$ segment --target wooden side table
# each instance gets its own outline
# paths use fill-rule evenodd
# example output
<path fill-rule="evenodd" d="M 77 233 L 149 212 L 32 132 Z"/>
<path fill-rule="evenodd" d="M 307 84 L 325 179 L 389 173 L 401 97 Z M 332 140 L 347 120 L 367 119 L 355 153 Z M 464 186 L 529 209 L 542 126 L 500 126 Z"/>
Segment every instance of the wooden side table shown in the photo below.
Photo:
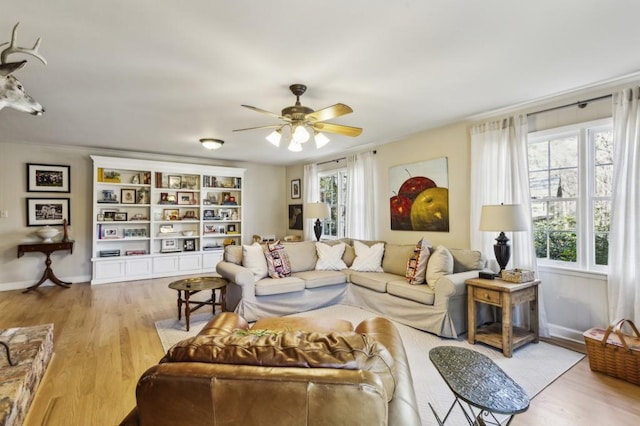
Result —
<path fill-rule="evenodd" d="M 69 250 L 72 255 L 73 249 L 74 240 L 69 241 L 53 242 L 46 242 L 26 243 L 18 245 L 17 255 L 18 259 L 28 252 L 39 252 L 46 255 L 45 266 L 45 270 L 39 282 L 27 288 L 23 293 L 28 292 L 38 287 L 48 279 L 57 285 L 67 288 L 73 283 L 60 280 L 54 273 L 51 267 L 52 262 L 50 256 L 54 251 L 63 250 Z"/>
<path fill-rule="evenodd" d="M 537 280 L 521 283 L 512 283 L 498 279 L 490 280 L 478 278 L 466 280 L 468 299 L 468 342 L 474 345 L 476 341 L 501 349 L 506 357 L 511 357 L 515 349 L 529 342 L 537 343 L 539 339 L 538 316 L 538 286 L 541 282 Z M 502 316 L 501 323 L 494 323 L 477 328 L 476 321 L 476 302 L 502 308 Z M 527 329 L 513 326 L 513 307 L 528 302 L 530 314 L 529 325 Z"/>
<path fill-rule="evenodd" d="M 178 320 L 181 320 L 182 314 L 182 307 L 184 304 L 184 313 L 186 321 L 186 331 L 190 330 L 190 316 L 192 312 L 206 305 L 212 306 L 212 313 L 215 313 L 215 305 L 220 306 L 223 313 L 226 309 L 226 288 L 228 281 L 221 277 L 198 277 L 196 278 L 189 278 L 176 281 L 169 284 L 169 288 L 177 290 L 178 294 L 177 302 L 178 312 Z M 211 290 L 211 298 L 203 301 L 197 301 L 189 300 L 191 296 L 203 290 Z M 215 296 L 215 290 L 220 289 L 220 301 L 216 303 Z"/>

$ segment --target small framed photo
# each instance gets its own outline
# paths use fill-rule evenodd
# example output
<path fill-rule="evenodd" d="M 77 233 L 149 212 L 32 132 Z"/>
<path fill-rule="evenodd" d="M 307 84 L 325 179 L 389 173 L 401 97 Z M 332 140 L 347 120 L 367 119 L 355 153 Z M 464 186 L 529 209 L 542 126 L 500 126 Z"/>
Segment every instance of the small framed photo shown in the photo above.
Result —
<path fill-rule="evenodd" d="M 114 215 L 114 221 L 127 221 L 128 219 L 128 213 L 126 212 L 116 212 Z"/>
<path fill-rule="evenodd" d="M 194 175 L 188 175 L 190 176 L 186 176 L 184 181 L 185 185 L 184 187 L 188 189 L 197 189 L 198 185 L 199 177 Z"/>
<path fill-rule="evenodd" d="M 57 192 L 70 193 L 70 166 L 27 163 L 27 192 Z"/>
<path fill-rule="evenodd" d="M 233 233 L 237 232 L 236 229 L 236 225 L 234 224 L 231 224 L 227 225 L 227 233 Z"/>
<path fill-rule="evenodd" d="M 67 224 L 70 225 L 70 198 L 26 198 L 27 207 L 27 226 L 61 225 L 66 218 Z"/>
<path fill-rule="evenodd" d="M 177 192 L 177 198 L 178 204 L 183 205 L 189 205 L 194 204 L 195 200 L 195 196 L 194 193 L 190 192 Z"/>
<path fill-rule="evenodd" d="M 101 214 L 103 218 L 102 220 L 107 221 L 114 221 L 115 219 L 115 214 L 120 211 L 117 209 L 101 209 Z"/>
<path fill-rule="evenodd" d="M 215 216 L 215 210 L 203 210 L 203 220 L 213 220 Z"/>
<path fill-rule="evenodd" d="M 97 221 L 104 221 L 104 214 L 97 214 Z"/>
<path fill-rule="evenodd" d="M 136 190 L 134 189 L 121 189 L 121 203 L 124 204 L 135 204 L 137 199 L 136 194 Z"/>
<path fill-rule="evenodd" d="M 159 232 L 162 233 L 170 233 L 174 232 L 174 229 L 172 224 L 164 224 L 159 226 Z"/>
<path fill-rule="evenodd" d="M 172 252 L 181 251 L 181 250 L 178 244 L 178 240 L 176 239 L 163 239 L 161 242 L 161 252 Z"/>
<path fill-rule="evenodd" d="M 186 210 L 182 218 L 184 220 L 197 220 L 198 218 L 196 215 L 196 211 L 194 210 Z"/>
<path fill-rule="evenodd" d="M 183 241 L 183 251 L 195 251 L 196 249 L 196 243 L 195 239 L 186 239 L 184 240 Z"/>
<path fill-rule="evenodd" d="M 291 198 L 294 199 L 300 199 L 301 197 L 301 180 L 299 179 L 295 179 L 291 181 Z"/>
<path fill-rule="evenodd" d="M 206 234 L 217 233 L 217 230 L 215 225 L 209 224 L 205 224 L 204 227 L 204 231 L 202 231 Z"/>
<path fill-rule="evenodd" d="M 180 189 L 181 187 L 182 180 L 181 176 L 168 176 L 168 185 L 170 189 Z"/>
<path fill-rule="evenodd" d="M 163 220 L 180 220 L 180 216 L 179 211 L 178 209 L 164 209 L 163 212 Z"/>
<path fill-rule="evenodd" d="M 121 238 L 120 229 L 116 226 L 103 226 L 101 230 L 101 238 L 104 239 L 116 239 Z"/>

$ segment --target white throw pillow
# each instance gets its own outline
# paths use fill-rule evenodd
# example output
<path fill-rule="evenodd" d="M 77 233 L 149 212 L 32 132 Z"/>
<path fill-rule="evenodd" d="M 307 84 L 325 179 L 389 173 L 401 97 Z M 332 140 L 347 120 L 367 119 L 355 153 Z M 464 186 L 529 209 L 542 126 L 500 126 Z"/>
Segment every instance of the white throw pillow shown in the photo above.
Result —
<path fill-rule="evenodd" d="M 342 259 L 346 246 L 343 242 L 332 246 L 319 242 L 315 242 L 318 258 L 315 269 L 318 270 L 337 270 L 347 269 L 346 265 Z"/>
<path fill-rule="evenodd" d="M 414 285 L 419 284 L 424 284 L 426 279 L 425 275 L 430 254 L 431 245 L 427 240 L 423 238 L 417 244 L 413 254 L 407 263 L 406 274 L 406 278 L 409 283 Z"/>
<path fill-rule="evenodd" d="M 242 245 L 242 265 L 250 270 L 254 275 L 257 280 L 264 278 L 268 275 L 268 268 L 264 253 L 261 245 L 257 242 L 250 245 Z"/>
<path fill-rule="evenodd" d="M 453 257 L 446 247 L 439 245 L 431 254 L 427 264 L 426 277 L 427 283 L 431 288 L 435 290 L 435 285 L 438 279 L 445 275 L 453 274 Z"/>
<path fill-rule="evenodd" d="M 382 260 L 384 253 L 384 243 L 376 243 L 370 247 L 358 241 L 354 241 L 354 247 L 356 256 L 350 269 L 361 272 L 383 272 L 382 264 Z"/>

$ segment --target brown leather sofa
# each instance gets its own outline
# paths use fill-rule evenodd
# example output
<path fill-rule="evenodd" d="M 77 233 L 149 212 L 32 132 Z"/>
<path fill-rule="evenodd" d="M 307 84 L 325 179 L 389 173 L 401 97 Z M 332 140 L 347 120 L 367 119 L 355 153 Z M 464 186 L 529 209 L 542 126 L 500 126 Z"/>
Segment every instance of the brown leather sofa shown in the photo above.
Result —
<path fill-rule="evenodd" d="M 383 318 L 374 318 L 361 322 L 354 331 L 333 331 L 353 328 L 347 321 L 332 320 L 320 321 L 301 318 L 269 318 L 256 323 L 252 329 L 243 318 L 233 313 L 223 313 L 214 317 L 197 336 L 182 341 L 170 349 L 160 363 L 147 370 L 139 380 L 136 392 L 137 405 L 121 425 L 288 425 L 421 425 L 408 361 L 399 333 L 390 321 Z"/>

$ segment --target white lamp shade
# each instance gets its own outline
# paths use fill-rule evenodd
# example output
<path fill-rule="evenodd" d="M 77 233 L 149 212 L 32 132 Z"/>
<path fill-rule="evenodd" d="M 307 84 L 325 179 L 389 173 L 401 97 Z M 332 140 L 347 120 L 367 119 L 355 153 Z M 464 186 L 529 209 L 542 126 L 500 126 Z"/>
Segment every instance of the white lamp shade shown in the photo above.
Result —
<path fill-rule="evenodd" d="M 293 135 L 293 140 L 299 143 L 304 143 L 308 141 L 310 137 L 310 135 L 308 131 L 305 127 L 304 125 L 297 125 L 295 128 Z"/>
<path fill-rule="evenodd" d="M 302 151 L 302 146 L 299 142 L 294 139 L 290 142 L 290 143 L 288 147 L 289 150 L 293 152 L 298 152 Z"/>
<path fill-rule="evenodd" d="M 328 204 L 320 202 L 313 203 L 308 203 L 304 205 L 304 217 L 307 219 L 322 219 L 330 217 L 330 208 Z"/>
<path fill-rule="evenodd" d="M 275 130 L 266 137 L 266 141 L 267 140 L 272 144 L 277 147 L 279 147 L 280 142 L 281 138 L 281 133 L 282 133 L 280 129 L 276 129 L 278 130 Z"/>
<path fill-rule="evenodd" d="M 480 231 L 486 231 L 505 232 L 526 231 L 528 226 L 522 205 L 508 204 L 502 204 L 500 205 L 486 205 L 482 206 L 480 222 Z"/>
<path fill-rule="evenodd" d="M 326 145 L 330 140 L 327 136 L 321 133 L 317 133 L 314 138 L 316 144 L 316 148 L 319 149 Z"/>

